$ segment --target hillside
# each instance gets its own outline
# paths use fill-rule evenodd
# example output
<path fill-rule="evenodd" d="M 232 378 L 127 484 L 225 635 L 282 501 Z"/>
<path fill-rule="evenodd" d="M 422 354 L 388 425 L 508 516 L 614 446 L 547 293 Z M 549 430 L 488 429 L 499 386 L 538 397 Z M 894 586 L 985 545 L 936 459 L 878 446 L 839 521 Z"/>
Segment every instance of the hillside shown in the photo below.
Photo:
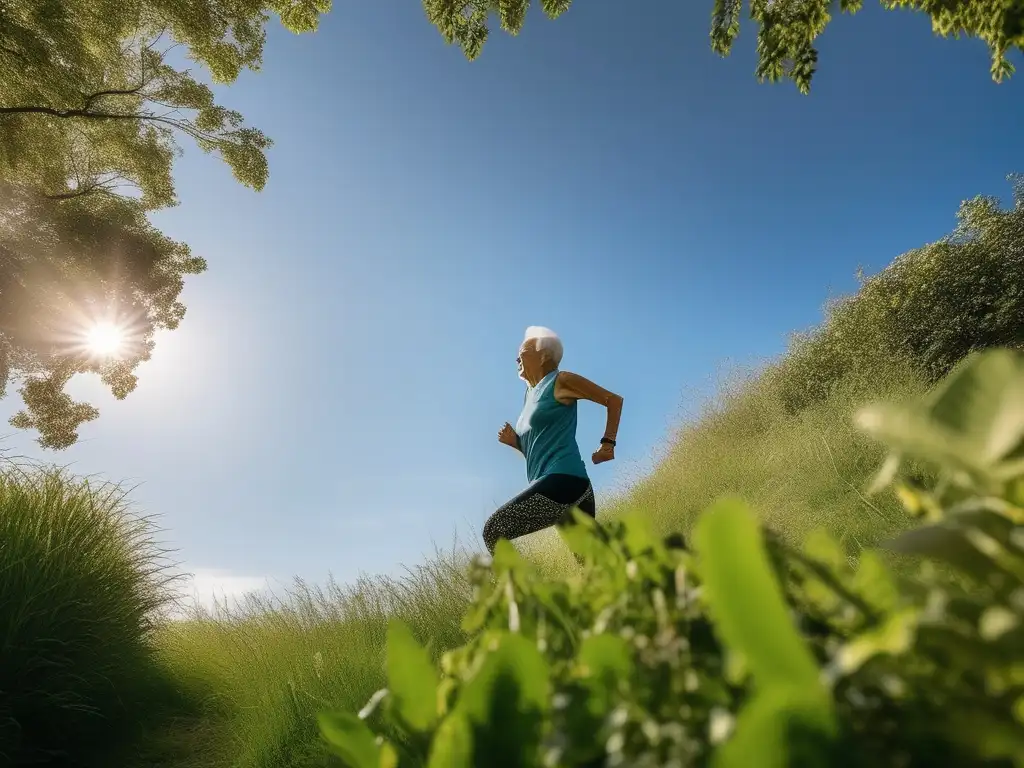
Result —
<path fill-rule="evenodd" d="M 466 640 L 458 622 L 472 596 L 465 570 L 468 552 L 442 553 L 398 581 L 380 579 L 317 588 L 299 583 L 283 602 L 255 598 L 238 608 L 151 627 L 138 613 L 158 604 L 152 577 L 132 579 L 134 573 L 152 573 L 153 559 L 131 549 L 152 547 L 142 521 L 127 523 L 121 498 L 61 475 L 26 476 L 12 470 L 0 481 L 0 506 L 6 526 L 17 525 L 24 552 L 46 538 L 32 558 L 5 546 L 0 552 L 5 578 L 0 630 L 19 625 L 21 670 L 5 667 L 9 682 L 0 686 L 0 719 L 21 723 L 26 716 L 82 726 L 92 715 L 59 689 L 109 636 L 131 650 L 119 675 L 141 670 L 164 693 L 125 713 L 124 704 L 99 695 L 95 683 L 78 691 L 102 710 L 137 716 L 143 732 L 116 725 L 115 755 L 69 730 L 66 750 L 80 765 L 167 767 L 307 768 L 338 764 L 323 751 L 315 717 L 324 709 L 358 710 L 385 682 L 382 660 L 389 619 L 401 617 L 419 638 L 429 638 L 434 657 Z M 868 549 L 910 522 L 891 494 L 869 497 L 864 488 L 883 458 L 883 449 L 853 428 L 851 415 L 869 400 L 904 401 L 921 395 L 974 349 L 1024 345 L 1024 185 L 1017 183 L 1014 208 L 1003 210 L 995 200 L 980 198 L 963 204 L 959 228 L 945 239 L 898 257 L 889 268 L 863 282 L 858 293 L 830 306 L 821 327 L 797 337 L 785 357 L 733 381 L 698 418 L 680 427 L 663 462 L 608 514 L 611 520 L 630 510 L 641 513 L 657 533 L 692 532 L 699 513 L 725 494 L 746 498 L 763 522 L 793 543 L 822 526 L 843 543 L 849 555 Z M 122 522 L 101 527 L 94 549 L 111 567 L 95 569 L 96 560 L 53 559 L 80 546 L 75 529 L 62 524 L 93 497 L 106 502 L 92 507 L 100 518 Z M 538 536 L 523 547 L 544 573 L 571 572 L 571 559 L 553 534 Z M 53 654 L 66 661 L 45 700 L 29 697 L 23 682 L 40 674 Z M 25 613 L 53 593 L 66 595 L 66 610 L 41 614 L 28 632 Z M 0 729 L 3 751 L 20 755 L 31 732 Z M 132 603 L 124 610 L 96 615 L 94 602 L 113 591 Z M 90 622 L 90 633 L 71 633 L 70 618 Z M 48 524 L 32 527 L 40 508 L 48 510 Z M 79 653 L 54 650 L 62 641 Z"/>

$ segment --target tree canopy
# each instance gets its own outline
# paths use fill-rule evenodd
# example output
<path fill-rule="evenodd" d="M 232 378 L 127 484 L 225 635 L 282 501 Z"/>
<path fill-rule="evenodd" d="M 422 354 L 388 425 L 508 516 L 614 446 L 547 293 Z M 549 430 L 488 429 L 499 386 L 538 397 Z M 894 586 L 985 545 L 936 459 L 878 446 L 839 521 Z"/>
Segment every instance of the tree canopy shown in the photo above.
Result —
<path fill-rule="evenodd" d="M 182 136 L 226 162 L 239 182 L 257 191 L 267 183 L 269 137 L 245 123 L 242 115 L 217 103 L 210 87 L 178 63 L 183 57 L 201 66 L 215 84 L 232 84 L 243 70 L 259 70 L 271 14 L 295 33 L 314 31 L 332 0 L 0 0 L 0 397 L 17 381 L 26 407 L 11 420 L 16 428 L 36 428 L 42 446 L 61 449 L 76 442 L 79 425 L 98 416 L 93 406 L 73 402 L 62 389 L 75 372 L 98 372 L 116 397 L 123 398 L 136 387 L 134 369 L 151 354 L 154 331 L 177 326 L 186 311 L 179 300 L 185 275 L 203 272 L 206 263 L 182 243 L 167 238 L 149 223 L 148 212 L 177 204 L 172 172 Z M 117 323 L 126 333 L 126 343 L 116 357 L 97 356 L 82 341 L 89 328 L 99 322 Z"/>
<path fill-rule="evenodd" d="M 755 74 L 760 81 L 792 80 L 803 93 L 809 92 L 818 59 L 815 41 L 832 19 L 834 12 L 854 13 L 861 9 L 864 0 L 714 0 L 710 34 L 712 49 L 724 57 L 729 54 L 740 29 L 740 18 L 745 5 L 758 30 L 757 41 L 758 62 Z M 1015 71 L 1007 55 L 1013 49 L 1024 50 L 1024 3 L 1004 0 L 881 0 L 882 6 L 890 10 L 904 8 L 923 12 L 931 16 L 933 32 L 941 36 L 975 36 L 987 44 L 992 54 L 991 76 L 998 82 Z M 479 56 L 488 36 L 491 15 L 497 15 L 501 28 L 514 36 L 521 30 L 532 0 L 422 0 L 428 17 L 449 44 L 457 44 L 471 61 Z M 539 0 L 542 9 L 552 20 L 568 10 L 573 0 Z"/>

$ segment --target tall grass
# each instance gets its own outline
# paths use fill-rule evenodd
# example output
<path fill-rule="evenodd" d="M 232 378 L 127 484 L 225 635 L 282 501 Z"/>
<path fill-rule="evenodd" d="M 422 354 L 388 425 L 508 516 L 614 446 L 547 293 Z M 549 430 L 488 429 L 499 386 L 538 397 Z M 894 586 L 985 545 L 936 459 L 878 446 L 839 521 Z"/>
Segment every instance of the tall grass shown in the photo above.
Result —
<path fill-rule="evenodd" d="M 127 514 L 120 492 L 101 490 L 62 474 L 41 472 L 0 477 L 0 627 L 6 646 L 0 688 L 0 748 L 20 759 L 88 751 L 90 739 L 104 738 L 126 709 L 124 692 L 174 679 L 177 706 L 135 741 L 120 739 L 121 750 L 104 764 L 136 768 L 319 768 L 330 765 L 315 729 L 315 713 L 325 709 L 358 710 L 384 682 L 382 659 L 388 618 L 398 616 L 437 654 L 463 641 L 459 619 L 469 599 L 464 567 L 469 553 L 457 548 L 408 571 L 404 579 L 363 579 L 346 588 L 332 583 L 321 589 L 299 582 L 281 598 L 253 595 L 241 605 L 194 612 L 186 621 L 153 623 L 168 597 L 148 524 Z M 892 497 L 867 497 L 863 491 L 882 454 L 852 426 L 852 413 L 866 401 L 915 398 L 968 351 L 995 345 L 1024 345 L 1024 274 L 1020 244 L 1024 228 L 1024 186 L 1017 185 L 1014 208 L 1000 211 L 995 200 L 980 197 L 963 205 L 957 230 L 945 239 L 903 255 L 880 274 L 864 281 L 858 294 L 831 305 L 821 327 L 797 337 L 785 356 L 760 370 L 736 377 L 697 417 L 681 426 L 657 469 L 623 494 L 600 505 L 601 515 L 615 516 L 630 508 L 645 513 L 659 533 L 689 532 L 699 513 L 724 494 L 743 496 L 775 531 L 795 541 L 819 526 L 844 542 L 850 552 L 872 546 L 908 522 Z M 555 533 L 548 530 L 516 543 L 549 577 L 577 568 Z"/>
<path fill-rule="evenodd" d="M 136 714 L 133 710 L 141 700 L 154 701 L 169 694 L 153 661 L 154 622 L 168 603 L 168 563 L 155 542 L 152 520 L 132 514 L 121 488 L 76 479 L 59 469 L 7 464 L 0 468 L 0 763 L 18 766 L 38 764 L 90 765 L 111 739 L 121 738 Z"/>
<path fill-rule="evenodd" d="M 892 357 L 885 363 L 840 379 L 825 398 L 797 413 L 790 413 L 776 383 L 787 371 L 778 365 L 721 393 L 697 421 L 681 426 L 666 457 L 651 475 L 637 483 L 627 498 L 620 500 L 615 509 L 641 508 L 661 533 L 689 532 L 699 513 L 723 495 L 736 494 L 750 502 L 767 525 L 791 540 L 800 540 L 814 528 L 825 527 L 853 552 L 874 545 L 909 522 L 891 493 L 871 498 L 864 492 L 882 457 L 882 451 L 853 426 L 852 415 L 858 407 L 875 400 L 902 401 L 920 395 L 928 385 L 909 365 Z"/>
<path fill-rule="evenodd" d="M 315 727 L 315 714 L 326 709 L 358 710 L 384 684 L 383 653 L 388 618 L 401 617 L 437 654 L 464 642 L 459 620 L 470 598 L 465 569 L 467 553 L 459 548 L 439 553 L 427 563 L 407 571 L 403 578 L 364 578 L 345 588 L 333 582 L 321 588 L 298 581 L 282 596 L 255 594 L 234 605 L 219 605 L 211 611 L 195 608 L 188 620 L 168 623 L 162 632 L 160 654 L 164 665 L 189 681 L 191 691 L 205 689 L 202 714 L 208 743 L 201 758 L 195 755 L 176 765 L 251 768 L 310 768 L 332 765 Z M 195 737 L 196 721 L 183 731 L 184 738 Z"/>

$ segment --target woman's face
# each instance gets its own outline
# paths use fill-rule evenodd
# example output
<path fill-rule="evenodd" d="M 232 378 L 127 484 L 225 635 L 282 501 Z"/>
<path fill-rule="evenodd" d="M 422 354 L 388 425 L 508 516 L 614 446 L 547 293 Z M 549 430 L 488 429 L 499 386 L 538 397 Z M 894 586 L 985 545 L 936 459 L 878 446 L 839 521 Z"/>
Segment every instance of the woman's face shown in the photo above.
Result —
<path fill-rule="evenodd" d="M 538 382 L 542 376 L 539 375 L 541 371 L 543 362 L 542 354 L 536 348 L 536 340 L 529 339 L 523 342 L 519 350 L 517 361 L 519 377 L 528 382 Z"/>

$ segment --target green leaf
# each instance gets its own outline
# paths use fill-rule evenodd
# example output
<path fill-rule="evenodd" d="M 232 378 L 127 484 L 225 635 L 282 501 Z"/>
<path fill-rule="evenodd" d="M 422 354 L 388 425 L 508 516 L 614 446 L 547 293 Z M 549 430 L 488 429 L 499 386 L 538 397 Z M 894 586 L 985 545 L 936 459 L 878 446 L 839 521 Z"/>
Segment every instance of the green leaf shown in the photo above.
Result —
<path fill-rule="evenodd" d="M 965 470 L 975 476 L 993 477 L 1010 471 L 999 466 L 1001 461 L 1011 461 L 1024 451 L 1024 357 L 1015 351 L 999 349 L 973 354 L 964 360 L 918 408 L 878 405 L 863 409 L 856 416 L 860 427 L 898 452 L 932 460 L 946 467 Z"/>
<path fill-rule="evenodd" d="M 839 649 L 834 658 L 835 668 L 845 674 L 851 674 L 861 667 L 867 660 L 879 654 L 899 655 L 906 652 L 913 644 L 918 615 L 916 610 L 908 609 L 888 617 L 882 625 L 859 635 Z"/>
<path fill-rule="evenodd" d="M 651 532 L 649 524 L 645 516 L 638 512 L 633 512 L 620 518 L 624 528 L 624 542 L 631 556 L 635 557 L 640 554 L 651 551 L 658 553 L 664 546 Z"/>
<path fill-rule="evenodd" d="M 629 645 L 621 636 L 609 634 L 590 635 L 582 642 L 577 660 L 579 672 L 590 691 L 589 700 L 590 709 L 595 716 L 603 716 L 611 706 L 621 685 L 628 684 L 632 673 L 632 663 Z"/>
<path fill-rule="evenodd" d="M 467 719 L 473 729 L 474 753 L 494 756 L 494 766 L 517 766 L 534 764 L 541 740 L 543 721 L 549 705 L 550 686 L 547 663 L 533 642 L 518 634 L 503 633 L 497 641 L 497 646 L 487 657 L 476 676 L 467 683 L 456 706 L 456 714 Z"/>
<path fill-rule="evenodd" d="M 391 743 L 384 741 L 380 749 L 379 768 L 399 768 L 400 761 L 398 752 Z"/>
<path fill-rule="evenodd" d="M 343 712 L 319 714 L 318 721 L 321 733 L 327 741 L 332 751 L 344 761 L 349 768 L 380 768 L 381 753 L 373 733 L 364 722 L 354 715 Z"/>
<path fill-rule="evenodd" d="M 592 678 L 612 687 L 620 680 L 628 678 L 632 670 L 631 656 L 628 643 L 621 636 L 604 633 L 593 635 L 586 638 L 581 645 L 578 658 L 582 673 L 586 676 Z"/>
<path fill-rule="evenodd" d="M 606 562 L 610 554 L 607 547 L 601 540 L 598 534 L 595 521 L 588 515 L 574 508 L 571 514 L 573 520 L 572 524 L 560 526 L 557 529 L 560 537 L 573 554 L 596 563 Z"/>
<path fill-rule="evenodd" d="M 929 399 L 928 411 L 933 422 L 960 436 L 975 449 L 985 463 L 990 464 L 997 462 L 1019 448 L 1024 439 L 1024 356 L 1011 350 L 999 349 L 973 354 L 964 360 L 945 380 Z"/>
<path fill-rule="evenodd" d="M 852 583 L 853 590 L 864 598 L 868 604 L 884 612 L 893 611 L 898 607 L 900 598 L 898 586 L 894 577 L 877 552 L 869 550 L 862 553 Z"/>
<path fill-rule="evenodd" d="M 443 720 L 433 738 L 427 768 L 470 768 L 473 764 L 473 752 L 472 729 L 465 718 L 457 715 L 452 715 Z"/>
<path fill-rule="evenodd" d="M 945 467 L 964 470 L 976 476 L 984 473 L 986 468 L 976 447 L 957 434 L 936 423 L 919 410 L 887 404 L 879 404 L 859 409 L 854 420 L 858 427 L 893 450 L 899 455 L 906 455 L 933 461 Z M 872 490 L 877 491 L 891 480 L 894 469 L 897 465 L 894 459 L 889 461 L 872 484 Z"/>
<path fill-rule="evenodd" d="M 397 711 L 404 722 L 414 730 L 422 732 L 428 730 L 437 720 L 437 696 L 438 674 L 426 650 L 417 642 L 410 629 L 401 621 L 393 618 L 389 624 L 387 636 L 386 661 L 389 687 Z"/>
<path fill-rule="evenodd" d="M 812 656 L 791 622 L 780 587 L 770 566 L 755 517 L 745 504 L 736 500 L 723 500 L 703 513 L 696 526 L 695 540 L 704 592 L 715 624 L 726 645 L 742 654 L 759 684 L 766 687 L 778 685 L 809 691 L 819 690 L 818 671 Z"/>
<path fill-rule="evenodd" d="M 923 557 L 945 563 L 982 583 L 990 583 L 995 576 L 1004 574 L 1003 570 L 990 558 L 981 552 L 971 543 L 958 526 L 947 522 L 911 529 L 884 544 L 887 549 L 902 554 Z"/>
<path fill-rule="evenodd" d="M 793 766 L 826 766 L 834 763 L 830 758 L 834 729 L 828 708 L 822 706 L 822 697 L 816 694 L 804 695 L 791 688 L 775 686 L 758 692 L 739 714 L 733 736 L 713 754 L 712 768 L 789 768 Z"/>
<path fill-rule="evenodd" d="M 510 541 L 506 539 L 499 539 L 496 545 L 494 555 L 492 561 L 492 566 L 495 574 L 499 574 L 510 571 L 520 570 L 526 566 L 526 562 L 517 551 Z"/>

